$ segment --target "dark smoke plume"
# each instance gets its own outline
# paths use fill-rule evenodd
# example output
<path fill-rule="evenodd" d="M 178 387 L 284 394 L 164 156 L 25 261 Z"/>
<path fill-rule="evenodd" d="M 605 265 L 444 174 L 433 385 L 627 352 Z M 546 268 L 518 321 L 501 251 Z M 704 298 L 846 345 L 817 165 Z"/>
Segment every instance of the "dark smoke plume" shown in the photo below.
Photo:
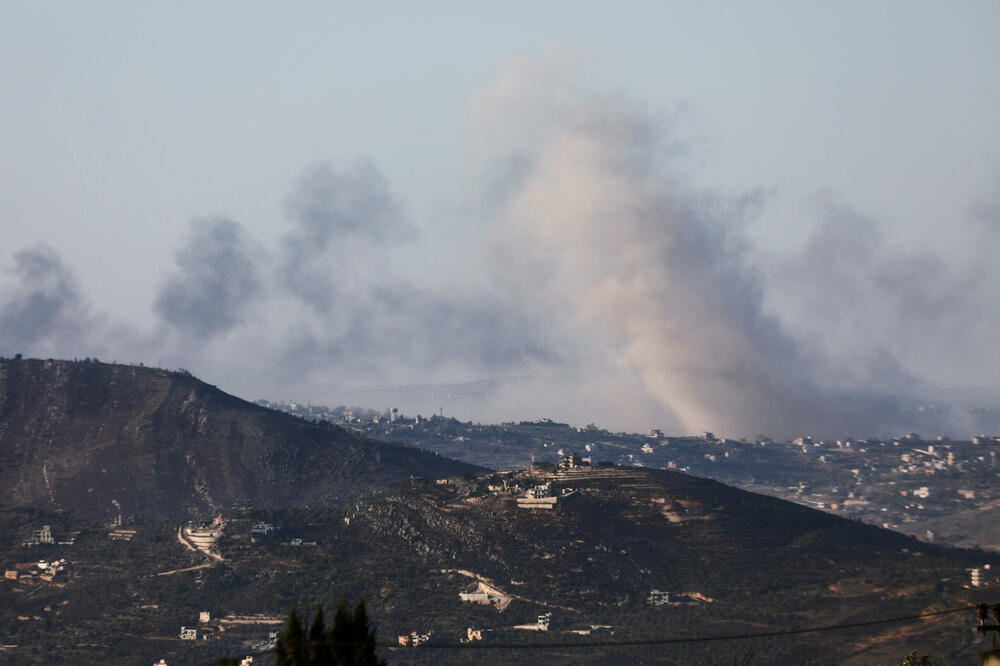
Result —
<path fill-rule="evenodd" d="M 175 255 L 177 270 L 162 287 L 154 305 L 155 310 L 165 321 L 178 329 L 195 335 L 209 337 L 228 331 L 239 323 L 247 306 L 260 295 L 262 286 L 259 269 L 252 258 L 249 245 L 239 224 L 226 219 L 199 220 L 192 224 L 189 240 Z"/>
<path fill-rule="evenodd" d="M 93 321 L 74 277 L 55 250 L 45 244 L 17 251 L 13 257 L 13 266 L 9 273 L 17 282 L 0 299 L 0 351 L 8 353 L 37 353 L 48 352 L 58 354 L 77 353 L 86 346 L 84 341 L 93 325 Z"/>

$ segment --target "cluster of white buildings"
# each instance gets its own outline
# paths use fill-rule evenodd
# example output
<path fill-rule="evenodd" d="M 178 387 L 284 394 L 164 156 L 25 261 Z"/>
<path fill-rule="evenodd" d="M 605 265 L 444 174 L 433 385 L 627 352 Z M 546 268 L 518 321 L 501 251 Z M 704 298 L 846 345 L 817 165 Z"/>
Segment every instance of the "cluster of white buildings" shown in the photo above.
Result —
<path fill-rule="evenodd" d="M 69 563 L 63 558 L 51 561 L 41 560 L 34 562 L 19 563 L 15 564 L 13 569 L 5 569 L 3 579 L 14 581 L 25 580 L 30 581 L 36 578 L 43 581 L 50 582 L 59 574 L 67 570 Z"/>

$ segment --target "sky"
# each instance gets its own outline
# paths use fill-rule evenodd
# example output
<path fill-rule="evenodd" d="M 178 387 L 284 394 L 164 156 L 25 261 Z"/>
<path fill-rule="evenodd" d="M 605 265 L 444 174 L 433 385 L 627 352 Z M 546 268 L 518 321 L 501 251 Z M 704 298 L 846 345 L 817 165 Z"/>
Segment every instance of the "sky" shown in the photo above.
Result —
<path fill-rule="evenodd" d="M 113 360 L 185 368 L 237 395 L 336 404 L 356 392 L 402 385 L 517 378 L 482 401 L 462 405 L 462 417 L 484 420 L 549 416 L 634 430 L 719 431 L 729 435 L 882 432 L 896 428 L 894 396 L 945 397 L 949 391 L 997 387 L 1000 364 L 992 333 L 1000 323 L 994 250 L 1000 237 L 1000 6 L 993 2 L 723 2 L 289 3 L 4 2 L 0 2 L 0 354 Z"/>

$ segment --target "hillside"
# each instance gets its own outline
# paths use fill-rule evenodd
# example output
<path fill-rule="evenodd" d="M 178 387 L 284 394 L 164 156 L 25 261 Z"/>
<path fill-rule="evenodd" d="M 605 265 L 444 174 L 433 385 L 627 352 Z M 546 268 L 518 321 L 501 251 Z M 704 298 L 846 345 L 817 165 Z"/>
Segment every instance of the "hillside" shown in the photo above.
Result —
<path fill-rule="evenodd" d="M 1000 500 L 991 500 L 976 509 L 959 512 L 952 515 L 912 523 L 905 526 L 905 532 L 924 539 L 928 531 L 936 535 L 946 535 L 939 541 L 963 548 L 982 548 L 996 552 L 1000 549 Z"/>
<path fill-rule="evenodd" d="M 176 541 L 177 523 L 136 524 L 126 539 L 68 518 L 22 513 L 3 524 L 0 552 L 9 570 L 18 562 L 66 558 L 66 570 L 48 579 L 30 570 L 0 584 L 0 642 L 12 646 L 9 663 L 49 663 L 59 654 L 65 663 L 152 663 L 164 656 L 170 664 L 200 664 L 261 649 L 272 627 L 258 623 L 236 626 L 224 618 L 282 618 L 293 602 L 335 604 L 341 596 L 366 599 L 390 663 L 470 663 L 466 650 L 388 649 L 400 634 L 429 634 L 434 642 L 456 646 L 470 627 L 484 630 L 486 643 L 580 643 L 579 649 L 493 650 L 475 652 L 475 663 L 601 663 L 630 658 L 638 663 L 691 664 L 711 649 L 755 649 L 760 664 L 791 663 L 822 656 L 820 664 L 892 664 L 914 647 L 936 655 L 941 663 L 964 663 L 976 649 L 973 611 L 908 623 L 728 644 L 588 648 L 586 643 L 698 635 L 727 635 L 858 622 L 958 607 L 994 598 L 996 588 L 968 589 L 967 567 L 999 562 L 993 555 L 938 547 L 801 506 L 671 471 L 592 467 L 555 474 L 521 472 L 450 478 L 440 483 L 416 479 L 396 490 L 335 509 L 222 512 L 215 559 L 188 550 Z M 546 481 L 574 493 L 548 510 L 518 508 L 524 489 Z M 77 533 L 73 545 L 20 546 L 20 539 L 40 524 L 51 524 L 54 534 Z M 181 626 L 199 626 L 211 639 L 185 642 L 177 636 Z M 262 520 L 275 527 L 271 536 L 252 536 Z M 539 616 L 552 613 L 545 632 L 534 631 Z M 213 621 L 195 624 L 200 611 L 210 611 Z"/>
<path fill-rule="evenodd" d="M 69 512 L 84 519 L 109 520 L 119 515 L 147 520 L 212 514 L 226 507 L 245 506 L 276 509 L 339 504 L 371 492 L 391 490 L 412 475 L 431 478 L 483 471 L 478 468 L 404 446 L 372 441 L 330 425 L 312 423 L 238 399 L 185 373 L 125 365 L 47 360 L 0 360 L 0 508 L 26 507 L 57 512 Z"/>
<path fill-rule="evenodd" d="M 658 637 L 751 634 L 782 629 L 852 623 L 953 608 L 992 599 L 996 586 L 970 590 L 968 568 L 1000 564 L 995 554 L 946 548 L 788 502 L 673 471 L 605 465 L 493 472 L 400 445 L 370 440 L 325 423 L 314 423 L 240 400 L 181 372 L 87 362 L 0 360 L 0 549 L 5 577 L 0 583 L 0 645 L 0 663 L 144 663 L 199 664 L 264 648 L 270 632 L 292 604 L 335 603 L 342 597 L 366 599 L 391 663 L 469 663 L 467 651 L 391 648 L 399 635 L 427 634 L 454 649 L 470 628 L 483 630 L 485 643 L 637 641 Z M 733 644 L 758 651 L 759 663 L 790 663 L 824 655 L 823 664 L 890 663 L 916 646 L 954 664 L 976 651 L 972 613 L 944 615 L 909 625 L 886 625 Z M 694 663 L 713 646 L 693 645 L 478 651 L 476 663 L 593 663 L 622 660 L 680 665 Z M 192 549 L 191 529 L 214 542 L 207 554 Z M 196 627 L 207 640 L 181 641 L 180 627 Z M 117 515 L 138 519 L 118 530 L 106 526 Z M 527 491 L 545 483 L 552 495 L 529 498 Z M 553 504 L 550 509 L 524 508 L 533 501 Z M 209 531 L 201 519 L 215 518 Z M 197 622 L 203 610 L 213 619 Z"/>

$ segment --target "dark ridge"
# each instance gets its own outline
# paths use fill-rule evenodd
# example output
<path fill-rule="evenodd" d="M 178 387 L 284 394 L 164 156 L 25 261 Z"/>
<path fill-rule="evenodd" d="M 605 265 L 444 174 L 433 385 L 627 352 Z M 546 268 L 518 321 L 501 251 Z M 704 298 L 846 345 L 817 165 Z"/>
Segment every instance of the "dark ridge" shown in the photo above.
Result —
<path fill-rule="evenodd" d="M 85 361 L 0 359 L 0 501 L 3 507 L 26 507 L 65 512 L 90 519 L 134 518 L 157 519 L 204 515 L 235 506 L 279 509 L 339 505 L 370 493 L 391 490 L 414 475 L 430 479 L 483 472 L 480 468 L 401 445 L 373 441 L 328 424 L 316 424 L 233 397 L 185 372 Z"/>

